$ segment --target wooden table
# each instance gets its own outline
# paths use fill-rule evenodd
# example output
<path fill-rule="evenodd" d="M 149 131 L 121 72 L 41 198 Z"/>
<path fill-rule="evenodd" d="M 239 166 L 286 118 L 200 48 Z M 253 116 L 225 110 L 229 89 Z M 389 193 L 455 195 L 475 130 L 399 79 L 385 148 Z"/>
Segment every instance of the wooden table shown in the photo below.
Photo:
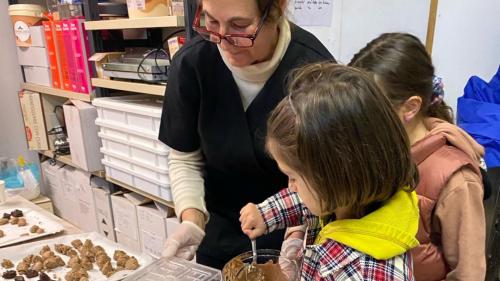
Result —
<path fill-rule="evenodd" d="M 0 205 L 0 209 L 28 208 L 38 212 L 59 223 L 64 227 L 63 231 L 55 234 L 42 237 L 6 246 L 8 247 L 21 244 L 50 239 L 66 235 L 82 233 L 80 229 L 68 222 L 62 219 L 47 211 L 39 206 L 24 198 L 19 196 L 8 197 L 6 202 Z"/>

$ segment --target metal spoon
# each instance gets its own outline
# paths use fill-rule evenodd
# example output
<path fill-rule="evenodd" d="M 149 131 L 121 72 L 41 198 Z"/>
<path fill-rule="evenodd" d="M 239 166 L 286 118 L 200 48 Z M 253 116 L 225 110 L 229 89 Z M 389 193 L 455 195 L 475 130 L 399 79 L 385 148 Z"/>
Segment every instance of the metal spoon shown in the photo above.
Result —
<path fill-rule="evenodd" d="M 255 265 L 257 264 L 257 256 L 256 241 L 257 240 L 253 239 L 252 238 L 251 243 L 253 255 L 252 264 Z"/>
<path fill-rule="evenodd" d="M 246 280 L 258 281 L 263 280 L 264 277 L 262 272 L 257 266 L 257 255 L 256 242 L 255 240 L 251 240 L 252 250 L 253 255 L 251 264 L 247 266 L 246 275 Z"/>

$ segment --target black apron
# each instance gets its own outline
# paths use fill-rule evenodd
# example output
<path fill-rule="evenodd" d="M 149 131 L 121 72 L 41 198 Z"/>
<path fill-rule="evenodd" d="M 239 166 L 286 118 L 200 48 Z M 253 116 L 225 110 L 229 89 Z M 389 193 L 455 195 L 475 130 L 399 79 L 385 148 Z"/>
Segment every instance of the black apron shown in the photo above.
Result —
<path fill-rule="evenodd" d="M 300 28 L 292 25 L 292 40 L 279 66 L 246 110 L 244 110 L 238 88 L 230 71 L 224 63 L 216 46 L 199 38 L 195 38 L 179 51 L 173 59 L 165 96 L 159 139 L 177 151 L 191 152 L 201 148 L 205 162 L 205 199 L 210 216 L 206 229 L 206 235 L 197 252 L 197 262 L 220 269 L 232 257 L 251 249 L 248 237 L 242 233 L 239 220 L 239 211 L 248 202 L 259 203 L 287 186 L 287 177 L 279 171 L 276 163 L 267 155 L 264 145 L 267 119 L 270 113 L 286 94 L 286 79 L 290 70 L 305 63 L 333 59 L 327 50 L 314 36 Z M 257 239 L 257 248 L 267 248 L 280 249 L 284 232 L 278 231 Z"/>

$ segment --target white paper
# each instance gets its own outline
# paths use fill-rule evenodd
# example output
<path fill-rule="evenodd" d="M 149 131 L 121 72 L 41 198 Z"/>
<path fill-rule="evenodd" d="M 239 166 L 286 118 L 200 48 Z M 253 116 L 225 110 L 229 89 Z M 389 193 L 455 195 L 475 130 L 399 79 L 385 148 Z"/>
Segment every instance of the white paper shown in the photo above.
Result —
<path fill-rule="evenodd" d="M 333 10 L 332 5 L 333 7 L 332 0 L 294 0 L 293 11 L 294 17 L 294 21 L 297 25 L 302 26 L 331 26 Z"/>
<path fill-rule="evenodd" d="M 16 264 L 26 256 L 38 253 L 44 245 L 49 245 L 52 251 L 54 248 L 54 244 L 65 244 L 70 246 L 71 240 L 80 239 L 83 243 L 86 239 L 90 239 L 94 245 L 101 245 L 109 256 L 112 257 L 115 250 L 123 250 L 130 256 L 134 256 L 139 261 L 140 269 L 151 263 L 154 260 L 149 256 L 132 250 L 108 240 L 97 233 L 84 233 L 82 234 L 70 235 L 64 236 L 49 240 L 40 241 L 2 249 L 2 258 L 9 259 Z M 64 277 L 67 272 L 72 269 L 65 267 L 60 267 L 47 274 L 55 280 L 65 280 Z M 88 272 L 90 281 L 107 280 L 105 276 L 104 277 L 94 263 L 94 268 Z M 67 263 L 70 258 L 56 253 L 59 256 Z M 25 279 L 28 281 L 35 281 L 40 278 Z M 112 266 L 116 268 L 116 263 L 113 259 Z"/>
<path fill-rule="evenodd" d="M 0 238 L 0 247 L 2 247 L 13 244 L 45 236 L 51 235 L 64 230 L 63 226 L 57 222 L 39 212 L 32 210 L 28 208 L 19 208 L 23 213 L 25 220 L 26 218 L 27 225 L 22 227 L 8 223 L 0 226 L 0 229 L 4 232 L 5 236 Z M 30 229 L 33 225 L 37 225 L 44 229 L 44 233 L 40 234 L 36 233 L 30 233 Z M 9 213 L 15 209 L 10 208 L 6 209 L 0 210 L 0 216 L 5 213 Z"/>
<path fill-rule="evenodd" d="M 133 9 L 144 10 L 145 8 L 145 0 L 127 0 L 127 6 L 129 9 Z"/>

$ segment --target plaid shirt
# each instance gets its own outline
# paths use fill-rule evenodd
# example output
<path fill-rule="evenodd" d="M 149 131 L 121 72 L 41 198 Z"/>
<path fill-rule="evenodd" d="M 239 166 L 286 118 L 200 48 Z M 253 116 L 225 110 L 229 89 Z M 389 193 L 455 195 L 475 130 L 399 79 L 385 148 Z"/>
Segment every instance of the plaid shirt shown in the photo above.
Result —
<path fill-rule="evenodd" d="M 301 280 L 345 280 L 360 281 L 364 280 L 375 281 L 413 281 L 413 269 L 411 256 L 409 252 L 386 260 L 379 260 L 345 245 L 330 239 L 320 245 L 315 245 L 314 240 L 321 229 L 318 217 L 314 216 L 302 203 L 297 194 L 286 188 L 257 206 L 262 215 L 266 224 L 268 233 L 278 229 L 283 229 L 291 226 L 308 225 L 307 244 L 304 254 Z"/>

